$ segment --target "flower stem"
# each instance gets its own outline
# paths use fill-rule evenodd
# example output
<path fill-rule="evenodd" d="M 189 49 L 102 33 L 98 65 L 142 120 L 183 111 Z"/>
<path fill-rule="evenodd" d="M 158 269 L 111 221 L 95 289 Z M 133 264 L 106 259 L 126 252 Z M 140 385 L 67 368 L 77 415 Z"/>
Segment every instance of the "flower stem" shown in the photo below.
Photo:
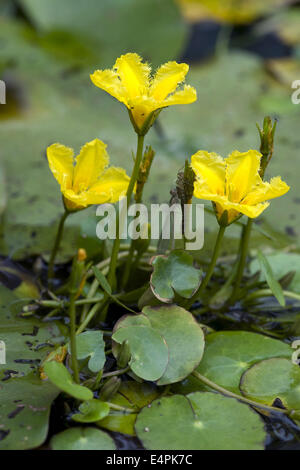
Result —
<path fill-rule="evenodd" d="M 126 195 L 127 201 L 127 208 L 130 203 L 134 188 L 138 177 L 139 169 L 142 160 L 143 152 L 144 140 L 144 136 L 138 135 L 138 139 L 136 156 L 133 170 L 127 191 Z M 111 256 L 110 266 L 108 276 L 108 281 L 112 288 L 115 284 L 115 278 L 116 268 L 118 256 L 120 245 L 119 222 L 119 218 L 117 218 L 116 239 L 115 239 Z"/>
<path fill-rule="evenodd" d="M 66 209 L 60 220 L 59 226 L 57 232 L 53 248 L 51 254 L 48 267 L 48 281 L 54 278 L 54 264 L 55 260 L 61 241 L 64 229 L 64 225 L 67 218 L 70 213 Z"/>
<path fill-rule="evenodd" d="M 73 285 L 71 288 L 69 311 L 70 325 L 70 342 L 71 360 L 75 383 L 79 383 L 79 371 L 77 359 L 77 355 L 76 334 L 76 307 L 75 302 L 76 294 L 76 290 Z"/>
<path fill-rule="evenodd" d="M 236 277 L 233 291 L 232 295 L 230 299 L 230 303 L 234 303 L 237 300 L 240 288 L 240 286 L 244 271 L 246 263 L 247 257 L 250 238 L 253 221 L 252 219 L 248 218 L 248 221 L 245 227 L 243 227 L 242 238 L 241 242 L 240 255 L 239 263 Z"/>
<path fill-rule="evenodd" d="M 188 302 L 186 305 L 187 310 L 188 309 L 192 306 L 195 301 L 202 293 L 208 284 L 210 280 L 212 275 L 218 258 L 220 253 L 221 247 L 222 242 L 226 227 L 224 226 L 220 226 L 217 238 L 214 249 L 213 255 L 209 266 L 205 276 L 197 291 L 196 292 Z"/>
<path fill-rule="evenodd" d="M 192 373 L 193 376 L 206 385 L 224 395 L 229 397 L 234 398 L 247 404 L 268 411 L 273 412 L 277 412 L 289 415 L 290 414 L 290 410 L 275 407 L 266 405 L 246 398 L 246 397 L 236 394 L 218 385 L 211 381 L 207 378 L 196 371 Z"/>

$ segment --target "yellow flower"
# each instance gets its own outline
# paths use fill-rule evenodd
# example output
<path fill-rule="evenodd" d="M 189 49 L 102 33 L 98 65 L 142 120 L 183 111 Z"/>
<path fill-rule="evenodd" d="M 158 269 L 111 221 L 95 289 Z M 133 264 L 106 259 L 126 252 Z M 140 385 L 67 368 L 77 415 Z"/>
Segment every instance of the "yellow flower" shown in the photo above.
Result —
<path fill-rule="evenodd" d="M 143 135 L 147 133 L 161 109 L 171 105 L 193 103 L 197 98 L 196 89 L 186 84 L 182 89 L 178 90 L 178 85 L 184 81 L 189 68 L 187 64 L 179 64 L 174 61 L 166 63 L 159 68 L 154 77 L 151 74 L 151 68 L 147 63 L 143 63 L 141 57 L 134 53 L 128 53 L 118 58 L 112 70 L 97 70 L 91 76 L 92 82 L 98 87 L 104 90 L 121 102 L 128 108 L 131 119 L 137 133 Z"/>
<path fill-rule="evenodd" d="M 272 178 L 270 183 L 262 181 L 259 175 L 260 163 L 262 155 L 258 152 L 254 150 L 243 153 L 235 151 L 225 159 L 214 153 L 209 153 L 205 151 L 199 151 L 191 157 L 191 165 L 196 175 L 196 181 L 194 185 L 194 196 L 200 199 L 211 200 L 214 204 L 219 222 L 223 222 L 222 216 L 227 215 L 227 219 L 224 225 L 232 223 L 237 218 L 243 214 L 251 218 L 257 218 L 269 205 L 268 200 L 284 195 L 291 188 L 279 177 Z"/>
<path fill-rule="evenodd" d="M 64 200 L 67 210 L 72 211 L 80 210 L 88 206 L 93 204 L 114 203 L 126 193 L 130 178 L 127 175 L 124 169 L 113 167 L 107 168 L 109 161 L 109 157 L 106 151 L 106 145 L 97 138 L 82 147 L 79 155 L 75 159 L 73 149 L 57 143 L 52 145 L 47 148 L 47 156 L 50 168 L 54 176 L 60 185 Z"/>

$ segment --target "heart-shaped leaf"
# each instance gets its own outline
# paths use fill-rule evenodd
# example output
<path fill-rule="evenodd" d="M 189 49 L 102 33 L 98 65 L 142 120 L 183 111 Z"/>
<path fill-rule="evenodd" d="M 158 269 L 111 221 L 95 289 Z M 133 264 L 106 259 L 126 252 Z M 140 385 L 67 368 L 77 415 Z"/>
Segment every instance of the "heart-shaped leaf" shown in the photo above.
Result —
<path fill-rule="evenodd" d="M 264 425 L 258 414 L 246 405 L 240 403 L 236 400 L 217 394 L 206 392 L 197 392 L 189 395 L 187 397 L 176 395 L 155 400 L 150 406 L 143 409 L 138 416 L 135 427 L 137 435 L 147 449 L 154 450 L 262 450 L 266 434 L 264 430 Z"/>
<path fill-rule="evenodd" d="M 75 427 L 62 432 L 56 435 L 52 438 L 50 443 L 52 450 L 115 450 L 116 448 L 115 444 L 112 438 L 106 433 L 100 430 L 90 427 Z"/>
<path fill-rule="evenodd" d="M 61 363 L 53 361 L 45 364 L 44 366 L 44 370 L 47 376 L 53 384 L 57 386 L 61 390 L 75 398 L 85 401 L 86 400 L 91 400 L 93 397 L 93 393 L 86 387 L 76 384 L 73 380 L 71 375 L 65 366 Z"/>
<path fill-rule="evenodd" d="M 77 358 L 81 360 L 90 357 L 88 364 L 89 369 L 93 372 L 97 372 L 101 370 L 104 366 L 106 358 L 105 353 L 105 344 L 103 338 L 103 333 L 99 331 L 87 331 L 80 334 L 76 337 L 77 353 Z M 70 348 L 69 351 L 70 354 Z"/>
<path fill-rule="evenodd" d="M 204 335 L 201 327 L 195 320 L 192 314 L 180 307 L 174 305 L 170 306 L 150 307 L 144 307 L 142 314 L 133 316 L 125 316 L 119 320 L 116 326 L 116 332 L 118 333 L 124 329 L 133 328 L 140 324 L 140 328 L 149 328 L 161 336 L 166 344 L 168 360 L 165 368 L 159 377 L 151 380 L 157 380 L 157 385 L 164 385 L 177 382 L 190 374 L 197 366 L 202 358 L 204 347 Z M 152 368 L 156 357 L 154 343 L 149 345 L 149 353 L 152 360 Z M 140 377 L 145 378 L 146 368 L 146 359 L 143 359 L 144 365 L 138 373 L 134 372 Z M 144 341 L 143 336 L 143 330 L 138 330 L 140 334 L 139 338 L 135 337 L 137 344 L 141 348 Z M 113 346 L 114 355 L 117 357 L 120 348 Z M 120 338 L 127 339 L 125 331 Z M 161 373 L 162 368 L 158 369 Z M 113 338 L 115 341 L 115 332 Z M 129 348 L 131 344 L 129 340 Z"/>
<path fill-rule="evenodd" d="M 197 269 L 193 266 L 193 260 L 192 256 L 182 250 L 175 250 L 166 257 L 160 255 L 153 258 L 152 263 L 154 269 L 151 278 L 151 287 L 154 294 L 160 301 L 168 303 L 172 302 L 176 294 L 186 299 L 190 299 L 199 286 L 201 281 L 201 271 Z"/>
<path fill-rule="evenodd" d="M 129 326 L 120 328 L 113 334 L 113 340 L 120 344 L 127 340 L 129 344 L 131 355 L 131 359 L 129 364 L 133 372 L 138 376 L 146 380 L 154 381 L 159 379 L 163 374 L 166 369 L 168 362 L 168 349 L 165 340 L 159 332 L 148 326 Z"/>
<path fill-rule="evenodd" d="M 80 413 L 77 413 L 72 416 L 72 419 L 75 421 L 85 423 L 92 423 L 100 420 L 104 418 L 109 414 L 110 408 L 108 404 L 97 399 L 93 399 L 83 402 L 79 407 Z"/>

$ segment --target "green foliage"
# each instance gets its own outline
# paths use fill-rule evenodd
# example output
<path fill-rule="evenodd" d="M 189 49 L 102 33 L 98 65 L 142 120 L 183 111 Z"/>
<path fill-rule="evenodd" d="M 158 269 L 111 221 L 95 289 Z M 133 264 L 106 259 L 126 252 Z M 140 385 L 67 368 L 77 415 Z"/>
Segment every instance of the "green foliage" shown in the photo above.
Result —
<path fill-rule="evenodd" d="M 11 379 L 1 383 L 0 396 L 0 429 L 1 431 L 0 450 L 25 450 L 35 448 L 44 443 L 48 433 L 48 423 L 51 405 L 53 401 L 60 392 L 53 384 L 42 382 L 34 373 L 30 373 L 23 377 Z"/>
<path fill-rule="evenodd" d="M 127 339 L 133 357 L 129 364 L 134 372 L 140 377 L 146 380 L 151 375 L 158 385 L 165 385 L 181 380 L 192 372 L 200 362 L 204 348 L 204 336 L 200 325 L 196 322 L 191 314 L 182 308 L 175 306 L 163 306 L 155 308 L 145 307 L 139 316 L 126 316 L 118 322 L 112 339 L 120 343 Z M 114 353 L 116 356 L 119 348 L 114 348 Z M 158 354 L 158 346 L 163 353 Z M 137 366 L 137 355 L 139 361 Z"/>
<path fill-rule="evenodd" d="M 44 365 L 44 369 L 46 374 L 52 383 L 61 390 L 75 398 L 85 401 L 86 400 L 91 400 L 93 397 L 93 393 L 86 387 L 79 385 L 74 382 L 72 377 L 70 373 L 64 365 L 55 361 L 51 361 Z"/>
<path fill-rule="evenodd" d="M 295 274 L 288 288 L 291 291 L 298 293 L 300 292 L 300 255 L 297 253 L 287 253 L 273 252 L 275 253 L 266 256 L 266 260 L 267 260 L 271 268 L 275 278 L 278 281 L 292 271 L 296 273 Z M 258 260 L 253 260 L 250 266 L 251 273 L 259 272 L 259 265 Z M 263 271 L 261 274 L 261 280 L 266 280 L 266 276 Z"/>
<path fill-rule="evenodd" d="M 170 253 L 167 257 L 161 256 L 157 256 L 152 260 L 153 270 L 150 283 L 153 293 L 160 301 L 169 303 L 173 301 L 176 294 L 186 299 L 190 299 L 199 286 L 201 277 L 201 271 L 193 267 L 193 257 L 182 250 L 177 250 Z"/>
<path fill-rule="evenodd" d="M 85 423 L 92 423 L 100 420 L 106 417 L 109 413 L 110 408 L 108 404 L 97 399 L 94 399 L 83 402 L 79 407 L 79 413 L 74 414 L 71 418 L 75 421 Z"/>
<path fill-rule="evenodd" d="M 105 344 L 103 338 L 103 333 L 98 331 L 86 331 L 76 336 L 77 350 L 77 358 L 80 360 L 90 357 L 88 364 L 89 369 L 93 372 L 97 372 L 101 370 L 105 363 L 106 358 L 105 353 Z"/>
<path fill-rule="evenodd" d="M 207 392 L 196 392 L 185 397 L 177 395 L 162 398 L 154 401 L 149 408 L 144 408 L 138 416 L 136 424 L 136 431 L 139 438 L 147 449 L 154 450 L 262 450 L 266 435 L 263 423 L 258 415 L 248 407 L 235 400 Z"/>
<path fill-rule="evenodd" d="M 197 369 L 198 372 L 217 384 L 232 392 L 239 394 L 241 389 L 239 387 L 241 378 L 244 372 L 248 370 L 252 365 L 265 359 L 280 357 L 291 359 L 293 351 L 289 345 L 281 341 L 270 338 L 259 334 L 243 331 L 222 331 L 208 334 L 206 340 L 206 346 L 202 361 Z M 174 390 L 180 393 L 186 393 L 203 389 L 203 385 L 193 377 L 190 377 L 180 385 L 175 386 Z"/>
<path fill-rule="evenodd" d="M 270 265 L 267 259 L 260 250 L 259 252 L 258 250 L 258 260 L 259 260 L 262 271 L 265 278 L 269 287 L 281 306 L 285 307 L 285 300 L 282 288 L 279 282 L 275 279 L 274 274 Z"/>
<path fill-rule="evenodd" d="M 71 428 L 56 435 L 52 438 L 50 443 L 52 450 L 115 450 L 116 448 L 115 444 L 113 440 L 109 435 L 102 431 L 91 427 L 77 427 L 75 428 Z"/>
<path fill-rule="evenodd" d="M 265 404 L 272 405 L 275 399 L 279 398 L 287 409 L 300 410 L 300 367 L 292 363 L 291 359 L 279 358 L 271 358 L 255 364 L 244 373 L 241 380 L 241 391 L 246 397 Z"/>
<path fill-rule="evenodd" d="M 143 382 L 142 384 L 135 381 L 123 381 L 118 392 L 110 401 L 113 404 L 133 410 L 131 413 L 127 413 L 122 410 L 110 410 L 109 416 L 108 416 L 97 423 L 100 427 L 108 430 L 122 433 L 128 435 L 135 435 L 134 426 L 138 412 L 144 407 L 150 404 L 150 403 L 159 396 L 158 389 L 152 384 Z"/>

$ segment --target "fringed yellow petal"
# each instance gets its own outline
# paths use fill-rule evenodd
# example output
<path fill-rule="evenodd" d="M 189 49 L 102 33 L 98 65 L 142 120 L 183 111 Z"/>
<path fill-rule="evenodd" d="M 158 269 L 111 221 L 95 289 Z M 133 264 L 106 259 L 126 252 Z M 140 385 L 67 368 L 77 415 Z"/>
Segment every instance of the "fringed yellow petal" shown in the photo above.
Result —
<path fill-rule="evenodd" d="M 280 177 L 276 177 L 271 179 L 270 183 L 266 182 L 263 182 L 251 191 L 245 198 L 243 202 L 246 204 L 257 204 L 261 202 L 267 201 L 271 199 L 279 197 L 285 194 L 289 191 L 290 187 L 283 181 L 282 181 Z"/>
<path fill-rule="evenodd" d="M 171 93 L 175 91 L 179 83 L 183 82 L 187 73 L 189 69 L 188 65 L 184 63 L 180 64 L 174 61 L 166 63 L 159 68 L 155 76 L 152 84 L 150 88 L 150 96 L 153 96 L 155 100 L 159 101 L 163 101 Z"/>
<path fill-rule="evenodd" d="M 47 156 L 50 169 L 56 179 L 60 185 L 62 191 L 66 189 L 70 189 L 72 187 L 73 173 L 74 166 L 73 165 L 73 161 L 74 151 L 70 148 L 57 143 L 52 145 L 47 148 Z"/>
<path fill-rule="evenodd" d="M 106 151 L 106 146 L 100 139 L 96 139 L 84 145 L 81 150 L 79 155 L 76 160 L 76 166 L 74 171 L 73 190 L 77 193 L 84 192 L 97 182 L 101 174 L 109 163 L 109 157 Z"/>
<path fill-rule="evenodd" d="M 125 170 L 121 168 L 115 167 L 111 167 L 104 171 L 97 183 L 93 185 L 90 189 L 88 193 L 88 198 L 89 204 L 100 204 L 108 202 L 113 203 L 118 201 L 122 197 L 126 194 L 128 187 L 130 179 Z"/>
<path fill-rule="evenodd" d="M 150 69 L 148 64 L 142 62 L 141 58 L 138 54 L 134 53 L 130 53 L 123 55 L 117 59 L 114 67 L 121 80 L 121 82 L 127 93 L 129 100 L 131 100 L 140 95 L 147 94 L 147 90 L 149 86 L 149 79 Z"/>
<path fill-rule="evenodd" d="M 126 91 L 121 82 L 116 72 L 112 70 L 96 70 L 90 77 L 94 85 L 102 89 L 118 100 L 123 103 L 127 106 Z"/>
<path fill-rule="evenodd" d="M 265 203 L 260 203 L 256 205 L 239 204 L 239 211 L 250 218 L 255 218 L 259 216 L 264 210 L 268 208 L 270 204 L 267 202 Z"/>
<path fill-rule="evenodd" d="M 210 153 L 205 151 L 199 151 L 191 157 L 191 165 L 199 181 L 199 185 L 197 187 L 199 186 L 199 190 L 201 193 L 201 186 L 208 189 L 210 193 L 217 195 L 223 195 L 225 190 L 225 164 L 223 159 L 218 155 L 214 153 Z M 200 197 L 195 194 L 196 197 Z"/>
<path fill-rule="evenodd" d="M 242 153 L 238 151 L 234 151 L 226 160 L 226 193 L 229 199 L 233 202 L 239 203 L 252 189 L 257 184 L 261 181 L 258 173 L 260 166 L 260 160 L 262 155 L 256 150 L 250 150 L 247 152 Z"/>
<path fill-rule="evenodd" d="M 193 87 L 189 85 L 185 85 L 182 90 L 180 90 L 176 92 L 175 93 L 164 100 L 162 107 L 165 107 L 173 105 L 184 104 L 190 104 L 196 101 L 197 99 L 197 93 L 194 87 Z"/>

